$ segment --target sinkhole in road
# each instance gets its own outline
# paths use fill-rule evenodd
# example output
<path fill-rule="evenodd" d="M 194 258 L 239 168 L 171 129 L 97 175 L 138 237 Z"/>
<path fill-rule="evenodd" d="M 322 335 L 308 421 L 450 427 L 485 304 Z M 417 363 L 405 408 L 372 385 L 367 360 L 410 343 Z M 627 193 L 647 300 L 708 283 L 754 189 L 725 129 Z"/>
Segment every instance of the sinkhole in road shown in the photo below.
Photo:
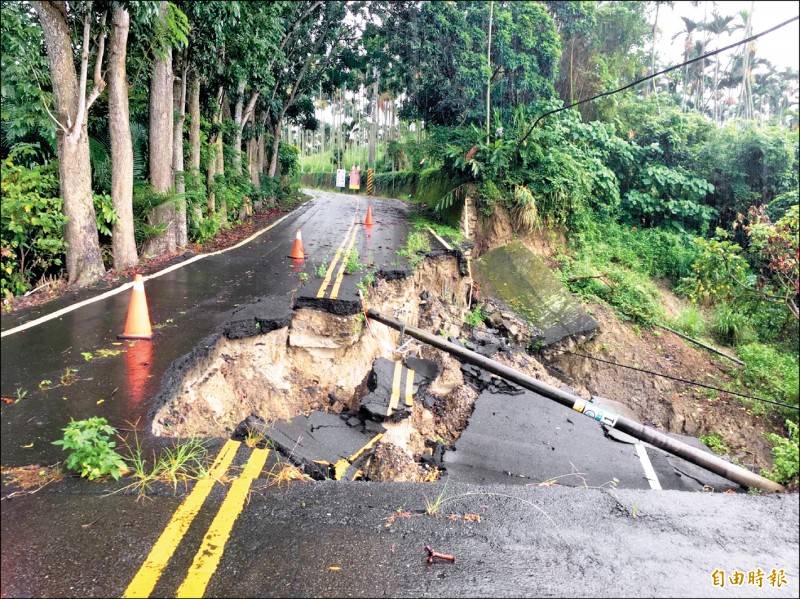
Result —
<path fill-rule="evenodd" d="M 448 355 L 414 341 L 399 340 L 399 334 L 376 322 L 367 327 L 363 314 L 344 316 L 302 307 L 277 318 L 254 320 L 245 332 L 228 325 L 201 342 L 192 352 L 174 362 L 166 374 L 152 416 L 152 432 L 159 436 L 240 436 L 266 433 L 268 443 L 316 478 L 360 477 L 375 481 L 428 481 L 437 474 L 443 448 L 451 445 L 465 428 L 478 393 L 465 382 L 460 363 Z M 457 258 L 452 253 L 430 256 L 405 278 L 390 280 L 378 278 L 368 292 L 369 307 L 454 339 L 465 338 L 470 327 L 464 324 L 469 283 L 462 275 Z M 332 458 L 325 455 L 326 442 L 334 451 Z"/>

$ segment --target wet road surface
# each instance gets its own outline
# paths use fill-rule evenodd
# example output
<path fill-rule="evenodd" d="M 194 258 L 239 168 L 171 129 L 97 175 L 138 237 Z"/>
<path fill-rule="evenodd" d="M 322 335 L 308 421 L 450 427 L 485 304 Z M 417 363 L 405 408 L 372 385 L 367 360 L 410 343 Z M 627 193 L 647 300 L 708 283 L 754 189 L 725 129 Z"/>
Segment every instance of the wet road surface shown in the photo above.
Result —
<path fill-rule="evenodd" d="M 36 463 L 52 464 L 63 458 L 59 448 L 51 445 L 72 418 L 76 420 L 99 415 L 121 430 L 139 421 L 138 429 L 146 434 L 145 419 L 161 383 L 161 377 L 171 362 L 186 353 L 224 321 L 235 307 L 259 296 L 281 296 L 289 304 L 301 284 L 300 271 L 308 273 L 312 283 L 314 270 L 332 257 L 347 229 L 354 223 L 354 246 L 359 250 L 360 260 L 388 264 L 399 259 L 394 252 L 403 245 L 407 232 L 404 203 L 394 200 L 372 199 L 375 225 L 368 230 L 361 223 L 366 215 L 367 199 L 363 197 L 308 191 L 315 198 L 288 215 L 280 223 L 242 247 L 196 261 L 161 276 L 145 277 L 145 288 L 154 336 L 153 341 L 119 341 L 116 336 L 123 331 L 131 291 L 126 291 L 82 307 L 56 319 L 5 337 L 0 341 L 1 391 L 4 397 L 17 398 L 17 388 L 26 395 L 18 403 L 2 406 L 0 424 L 3 467 Z M 55 301 L 45 307 L 36 307 L 3 321 L 4 330 L 64 307 Z M 307 258 L 301 266 L 288 258 L 298 227 L 301 231 Z M 347 289 L 355 290 L 355 279 L 349 276 Z M 88 293 L 70 299 L 83 300 Z"/>
<path fill-rule="evenodd" d="M 206 597 L 276 597 L 339 596 L 454 597 L 593 596 L 798 597 L 798 495 L 764 497 L 671 491 L 605 490 L 530 486 L 340 482 L 295 483 L 279 486 L 255 479 L 214 571 L 205 573 L 195 565 L 204 548 L 213 555 L 220 540 L 210 535 L 231 487 L 215 484 L 203 507 L 153 582 L 152 596 L 181 596 L 180 588 Z M 70 480 L 68 493 L 44 493 L 2 502 L 2 596 L 120 597 L 128 590 L 151 550 L 182 500 L 166 488 L 150 502 L 123 495 L 98 496 L 97 485 Z M 426 563 L 425 545 L 456 557 L 455 563 Z M 426 505 L 440 496 L 444 499 L 436 515 L 426 515 Z M 763 572 L 762 587 L 747 583 L 748 572 Z M 768 578 L 772 571 L 782 571 L 785 582 L 778 588 Z M 713 572 L 725 571 L 725 588 L 713 585 Z M 746 578 L 741 586 L 731 585 L 728 578 L 738 571 Z M 251 450 L 241 447 L 236 462 L 243 463 Z"/>

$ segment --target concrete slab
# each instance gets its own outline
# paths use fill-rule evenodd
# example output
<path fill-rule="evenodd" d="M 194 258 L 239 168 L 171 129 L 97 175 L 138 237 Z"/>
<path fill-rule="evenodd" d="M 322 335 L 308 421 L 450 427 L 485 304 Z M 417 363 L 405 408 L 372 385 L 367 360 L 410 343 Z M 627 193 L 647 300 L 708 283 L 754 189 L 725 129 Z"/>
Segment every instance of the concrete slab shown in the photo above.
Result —
<path fill-rule="evenodd" d="M 410 417 L 414 399 L 423 388 L 438 375 L 438 366 L 432 361 L 411 357 L 402 362 L 393 362 L 384 358 L 376 359 L 367 380 L 369 393 L 362 398 L 360 404 L 361 413 L 366 417 L 379 422 L 387 420 L 397 421 Z"/>
<path fill-rule="evenodd" d="M 292 320 L 293 314 L 290 303 L 286 297 L 276 296 L 265 296 L 240 306 L 233 311 L 230 317 L 223 325 L 224 335 L 230 339 L 239 339 L 258 335 L 289 326 Z"/>
<path fill-rule="evenodd" d="M 371 447 L 383 434 L 365 430 L 363 422 L 358 418 L 358 423 L 352 422 L 353 415 L 347 414 L 338 415 L 314 410 L 307 416 L 300 416 L 287 420 L 277 421 L 268 427 L 258 416 L 251 416 L 245 421 L 244 425 L 263 434 L 272 446 L 307 474 L 317 479 L 353 479 L 358 477 L 358 468 L 368 455 Z"/>
<path fill-rule="evenodd" d="M 548 347 L 566 338 L 589 334 L 597 328 L 597 323 L 590 317 L 541 260 L 520 242 L 514 242 L 488 252 L 473 263 L 473 272 L 475 278 L 487 294 L 496 296 L 511 309 L 533 326 L 542 331 L 542 347 Z"/>

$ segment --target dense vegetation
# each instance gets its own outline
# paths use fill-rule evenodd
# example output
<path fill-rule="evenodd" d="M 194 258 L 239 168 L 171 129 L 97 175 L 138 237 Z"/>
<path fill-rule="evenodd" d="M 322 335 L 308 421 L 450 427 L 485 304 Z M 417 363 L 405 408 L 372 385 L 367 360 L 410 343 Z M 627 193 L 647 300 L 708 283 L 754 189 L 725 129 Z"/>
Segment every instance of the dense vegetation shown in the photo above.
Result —
<path fill-rule="evenodd" d="M 62 13 L 50 3 L 7 2 L 2 4 L 2 288 L 6 295 L 20 294 L 66 268 L 71 283 L 91 283 L 105 268 L 135 265 L 138 255 L 169 253 L 190 239 L 204 239 L 291 194 L 300 170 L 309 186 L 332 187 L 334 170 L 357 164 L 373 167 L 378 193 L 420 200 L 443 211 L 457 210 L 467 192 L 475 196 L 486 219 L 502 205 L 520 233 L 561 229 L 570 241 L 559 261 L 562 278 L 582 297 L 606 302 L 639 327 L 659 323 L 736 347 L 746 366 L 738 377 L 750 392 L 788 405 L 798 404 L 798 73 L 774 67 L 750 44 L 693 63 L 621 92 L 536 120 L 544 113 L 623 85 L 660 68 L 658 18 L 663 2 L 305 2 L 67 2 Z M 750 13 L 724 14 L 723 5 L 709 3 L 701 22 L 683 17 L 684 30 L 675 37 L 687 61 L 753 32 Z M 75 97 L 58 99 L 64 61 L 55 61 L 54 24 L 70 32 L 72 79 L 83 85 Z M 69 226 L 78 206 L 91 217 L 96 250 L 70 240 Z M 74 149 L 86 137 L 90 194 L 65 175 L 64 163 L 78 164 Z M 656 281 L 665 282 L 690 305 L 675 322 L 667 322 Z M 113 73 L 122 73 L 126 94 L 112 94 Z M 779 418 L 797 420 L 797 410 L 778 409 Z M 134 255 L 116 243 L 130 235 Z M 173 117 L 166 125 L 155 117 L 171 109 Z M 175 84 L 158 86 L 166 72 Z M 118 147 L 124 138 L 129 158 Z"/>

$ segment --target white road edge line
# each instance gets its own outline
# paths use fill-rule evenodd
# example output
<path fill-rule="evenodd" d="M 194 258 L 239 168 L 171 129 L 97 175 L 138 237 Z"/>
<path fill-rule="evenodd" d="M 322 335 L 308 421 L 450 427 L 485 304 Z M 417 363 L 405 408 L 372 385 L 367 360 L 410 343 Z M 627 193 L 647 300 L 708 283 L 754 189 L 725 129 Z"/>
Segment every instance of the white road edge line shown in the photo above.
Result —
<path fill-rule="evenodd" d="M 132 287 L 133 283 L 129 282 L 124 284 L 117 288 L 106 292 L 100 295 L 77 303 L 0 333 L 0 338 L 4 338 L 13 334 L 32 328 L 87 305 L 107 298 L 122 292 Z M 223 253 L 243 246 L 274 227 L 294 213 L 292 211 L 266 227 L 236 245 L 206 254 L 201 254 L 171 266 L 161 271 L 143 277 L 143 281 L 153 279 L 188 265 L 201 259 Z"/>
<path fill-rule="evenodd" d="M 645 445 L 641 442 L 637 442 L 635 445 L 636 451 L 645 473 L 645 476 L 653 490 L 662 490 L 659 480 L 648 456 Z"/>
<path fill-rule="evenodd" d="M 426 229 L 443 245 L 446 250 L 451 251 L 452 249 L 450 245 L 431 228 L 429 227 Z"/>

